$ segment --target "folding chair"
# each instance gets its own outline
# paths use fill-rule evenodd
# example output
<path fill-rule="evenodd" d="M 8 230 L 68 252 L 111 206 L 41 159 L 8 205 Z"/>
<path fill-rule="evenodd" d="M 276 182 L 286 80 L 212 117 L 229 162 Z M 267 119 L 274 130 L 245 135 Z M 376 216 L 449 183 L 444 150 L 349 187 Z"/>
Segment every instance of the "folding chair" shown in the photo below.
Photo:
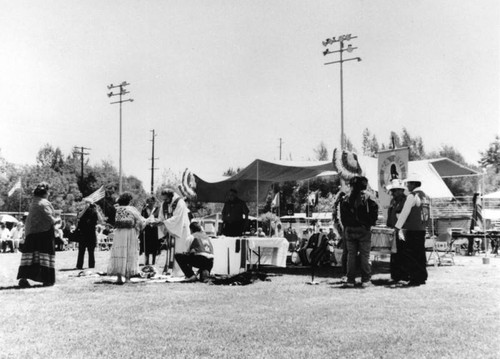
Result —
<path fill-rule="evenodd" d="M 434 250 L 437 255 L 439 265 L 448 264 L 455 265 L 455 261 L 453 258 L 455 254 L 452 249 L 451 242 L 452 237 L 449 229 L 448 232 L 439 235 L 438 240 L 434 242 Z"/>
<path fill-rule="evenodd" d="M 435 244 L 435 251 L 437 255 L 439 263 L 439 265 L 447 264 L 454 265 L 454 252 L 452 251 L 448 242 L 436 241 Z"/>
<path fill-rule="evenodd" d="M 425 243 L 425 248 L 427 252 L 431 252 L 427 258 L 427 265 L 428 265 L 432 264 L 436 266 L 440 264 L 440 260 L 439 255 L 436 250 L 436 236 L 432 236 L 434 237 L 426 238 Z"/>

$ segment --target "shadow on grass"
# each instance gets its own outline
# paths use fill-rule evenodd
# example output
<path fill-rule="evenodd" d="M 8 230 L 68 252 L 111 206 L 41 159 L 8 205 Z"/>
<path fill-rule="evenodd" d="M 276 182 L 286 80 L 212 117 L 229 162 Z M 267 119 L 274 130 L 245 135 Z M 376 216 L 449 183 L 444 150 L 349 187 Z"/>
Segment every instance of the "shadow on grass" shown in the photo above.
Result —
<path fill-rule="evenodd" d="M 144 280 L 130 281 L 130 280 L 125 283 L 119 283 L 114 280 L 106 279 L 105 279 L 93 282 L 94 285 L 114 285 L 121 286 L 125 285 L 126 286 L 134 285 L 139 285 L 144 284 L 149 282 L 152 283 L 165 283 L 165 280 L 159 281 L 152 281 Z"/>
<path fill-rule="evenodd" d="M 119 283 L 113 280 L 100 280 L 102 281 L 97 281 L 92 284 L 99 285 L 115 285 L 120 286 L 132 284 L 135 284 L 130 282 L 124 283 Z"/>
<path fill-rule="evenodd" d="M 262 266 L 261 264 L 260 270 L 264 272 L 269 274 L 274 273 L 272 274 L 307 276 L 312 276 L 313 272 L 311 266 L 302 266 L 290 265 L 285 268 L 269 266 Z M 319 278 L 341 278 L 343 275 L 341 267 L 323 266 L 319 267 L 314 267 L 314 277 Z M 372 271 L 372 275 L 381 274 L 385 274 L 390 273 L 390 263 L 382 261 L 373 261 L 371 267 Z"/>
<path fill-rule="evenodd" d="M 15 285 L 4 287 L 0 287 L 0 291 L 7 290 L 25 290 L 41 288 L 49 288 L 42 285 L 43 284 L 38 284 L 36 285 L 32 285 L 28 287 L 20 287 L 19 285 Z"/>

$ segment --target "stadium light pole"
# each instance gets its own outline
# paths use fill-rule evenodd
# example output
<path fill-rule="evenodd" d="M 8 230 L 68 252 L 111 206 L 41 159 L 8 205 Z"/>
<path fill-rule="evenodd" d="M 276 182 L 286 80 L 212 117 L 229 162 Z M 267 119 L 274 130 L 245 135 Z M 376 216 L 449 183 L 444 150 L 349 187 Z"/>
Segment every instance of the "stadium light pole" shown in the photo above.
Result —
<path fill-rule="evenodd" d="M 340 46 L 339 50 L 333 51 L 327 48 L 323 53 L 324 56 L 335 53 L 339 53 L 340 57 L 340 60 L 326 63 L 323 65 L 327 65 L 339 63 L 340 65 L 340 90 L 341 112 L 341 140 L 340 138 L 341 149 L 343 150 L 345 146 L 344 123 L 343 98 L 343 63 L 349 61 L 357 60 L 358 62 L 362 61 L 360 57 L 345 59 L 343 59 L 343 54 L 346 50 L 349 54 L 358 47 L 354 47 L 350 44 L 344 49 L 344 43 L 353 39 L 357 38 L 357 36 L 353 36 L 350 34 L 335 37 L 329 38 L 322 42 L 323 46 L 327 47 L 338 42 Z"/>
<path fill-rule="evenodd" d="M 115 85 L 111 84 L 107 86 L 108 90 L 112 90 L 118 88 L 119 90 L 116 94 L 112 91 L 108 93 L 108 97 L 119 96 L 119 100 L 111 103 L 112 104 L 119 104 L 119 164 L 119 193 L 122 194 L 122 102 L 133 102 L 133 99 L 123 99 L 123 96 L 130 93 L 124 88 L 130 84 L 125 81 L 123 81 L 120 85 Z"/>

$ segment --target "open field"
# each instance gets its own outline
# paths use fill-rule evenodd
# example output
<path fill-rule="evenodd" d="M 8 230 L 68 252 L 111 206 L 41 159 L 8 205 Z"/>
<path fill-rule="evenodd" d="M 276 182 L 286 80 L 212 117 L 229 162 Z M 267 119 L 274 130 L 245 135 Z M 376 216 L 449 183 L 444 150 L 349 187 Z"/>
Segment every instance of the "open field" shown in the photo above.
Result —
<path fill-rule="evenodd" d="M 77 251 L 57 252 L 57 282 L 54 287 L 17 289 L 15 279 L 21 254 L 0 254 L 0 358 L 9 358 L 256 358 L 498 358 L 500 350 L 500 258 L 490 258 L 490 264 L 482 264 L 481 257 L 455 257 L 456 266 L 430 267 L 428 284 L 420 287 L 392 289 L 386 285 L 389 277 L 386 263 L 378 262 L 374 265 L 374 286 L 364 289 L 340 289 L 338 268 L 328 268 L 321 271 L 318 277 L 320 285 L 312 286 L 305 284 L 310 278 L 304 269 L 266 270 L 275 274 L 269 282 L 257 282 L 248 286 L 220 286 L 201 284 L 131 283 L 121 286 L 111 284 L 112 278 L 95 276 L 77 277 L 78 271 L 74 269 Z M 96 252 L 97 271 L 105 271 L 108 252 Z"/>

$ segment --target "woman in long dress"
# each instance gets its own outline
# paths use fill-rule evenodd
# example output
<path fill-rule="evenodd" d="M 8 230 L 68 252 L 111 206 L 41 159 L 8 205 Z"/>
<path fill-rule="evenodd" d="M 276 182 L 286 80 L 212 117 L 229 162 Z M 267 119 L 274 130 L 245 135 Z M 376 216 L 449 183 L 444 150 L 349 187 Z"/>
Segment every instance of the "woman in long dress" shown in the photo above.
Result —
<path fill-rule="evenodd" d="M 118 198 L 118 206 L 116 210 L 114 235 L 107 272 L 108 275 L 117 275 L 117 284 L 122 284 L 133 276 L 139 273 L 138 263 L 139 253 L 139 234 L 145 224 L 145 220 L 136 208 L 130 205 L 132 198 L 132 194 L 125 192 Z"/>
<path fill-rule="evenodd" d="M 48 200 L 49 190 L 49 184 L 42 182 L 34 189 L 34 195 L 25 224 L 25 239 L 23 251 L 17 277 L 20 287 L 30 287 L 30 284 L 27 279 L 43 283 L 44 286 L 52 286 L 55 282 L 55 239 L 54 224 L 56 221 L 55 211 L 52 205 Z"/>

